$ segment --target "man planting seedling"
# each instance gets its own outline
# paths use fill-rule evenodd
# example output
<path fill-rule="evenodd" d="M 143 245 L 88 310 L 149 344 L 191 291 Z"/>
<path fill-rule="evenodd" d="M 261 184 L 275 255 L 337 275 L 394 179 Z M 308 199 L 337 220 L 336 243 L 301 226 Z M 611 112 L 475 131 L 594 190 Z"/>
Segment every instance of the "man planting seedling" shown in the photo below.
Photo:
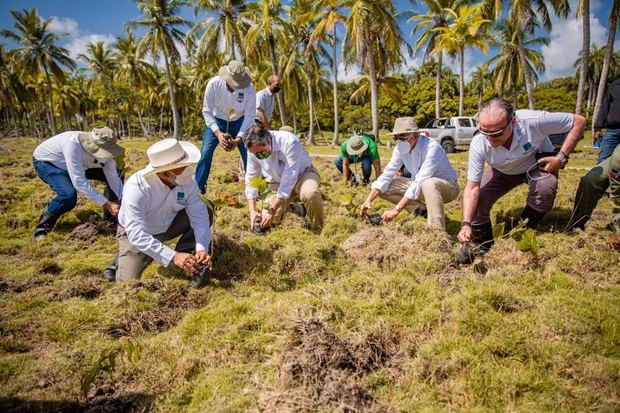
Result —
<path fill-rule="evenodd" d="M 336 168 L 342 173 L 342 178 L 345 183 L 350 182 L 354 184 L 358 184 L 356 175 L 351 172 L 350 165 L 361 163 L 363 178 L 362 183 L 365 185 L 369 183 L 373 166 L 375 171 L 375 177 L 377 180 L 381 173 L 381 165 L 379 153 L 377 146 L 373 139 L 366 135 L 354 133 L 352 136 L 344 141 L 341 146 L 341 152 L 335 161 Z"/>
<path fill-rule="evenodd" d="M 282 131 L 269 131 L 261 124 L 257 123 L 249 129 L 244 141 L 249 153 L 247 170 L 245 179 L 246 183 L 245 195 L 248 200 L 251 226 L 260 219 L 260 228 L 265 229 L 277 223 L 282 219 L 284 212 L 288 210 L 306 219 L 310 229 L 317 233 L 321 232 L 324 222 L 323 202 L 319 190 L 320 178 L 307 152 L 296 136 L 291 133 Z M 275 193 L 266 199 L 269 208 L 257 211 L 257 200 L 260 190 L 252 185 L 253 179 L 264 176 L 269 184 L 268 188 Z M 298 198 L 302 203 L 290 203 L 293 197 Z"/>

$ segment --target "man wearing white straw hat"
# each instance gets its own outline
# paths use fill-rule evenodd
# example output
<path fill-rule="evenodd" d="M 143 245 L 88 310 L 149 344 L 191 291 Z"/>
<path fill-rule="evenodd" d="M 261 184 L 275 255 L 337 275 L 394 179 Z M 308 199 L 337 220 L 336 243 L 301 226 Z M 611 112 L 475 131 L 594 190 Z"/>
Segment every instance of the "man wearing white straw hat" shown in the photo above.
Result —
<path fill-rule="evenodd" d="M 218 145 L 222 146 L 226 151 L 230 151 L 237 147 L 241 155 L 244 169 L 247 163 L 247 155 L 246 148 L 240 143 L 248 128 L 254 123 L 256 107 L 256 92 L 252 84 L 249 70 L 240 62 L 233 60 L 226 65 L 220 68 L 218 74 L 208 82 L 205 92 L 202 111 L 206 124 L 206 129 L 202 139 L 201 157 L 196 170 L 196 181 L 201 192 L 205 193 L 212 162 L 214 151 Z"/>
<path fill-rule="evenodd" d="M 207 252 L 210 239 L 210 226 L 207 208 L 200 198 L 198 187 L 193 178 L 193 165 L 200 159 L 200 151 L 193 143 L 172 139 L 165 139 L 152 145 L 147 151 L 150 163 L 143 169 L 136 172 L 127 180 L 123 194 L 123 203 L 120 209 L 117 236 L 119 243 L 119 251 L 114 261 L 104 272 L 104 276 L 111 281 L 137 280 L 150 262 L 154 260 L 165 266 L 172 263 L 192 276 L 192 287 L 200 287 L 203 281 L 204 269 L 210 265 L 211 258 Z M 163 242 L 180 237 L 174 250 L 167 246 Z"/>
<path fill-rule="evenodd" d="M 104 211 L 112 217 L 118 215 L 119 205 L 118 201 L 121 197 L 123 186 L 114 158 L 121 156 L 125 150 L 117 144 L 117 136 L 109 127 L 95 127 L 91 132 L 69 131 L 58 134 L 46 140 L 37 147 L 33 154 L 33 165 L 38 175 L 56 194 L 43 211 L 38 221 L 32 238 L 37 241 L 43 239 L 53 228 L 60 216 L 74 208 L 77 202 L 77 194 L 80 193 L 88 199 L 104 207 Z M 89 183 L 89 179 L 101 181 L 106 183 L 106 191 L 102 194 Z"/>
<path fill-rule="evenodd" d="M 411 117 L 396 118 L 394 129 L 391 134 L 396 141 L 396 146 L 393 151 L 392 156 L 383 173 L 372 185 L 372 190 L 361 208 L 362 215 L 366 215 L 371 206 L 371 202 L 378 196 L 394 204 L 394 209 L 382 213 L 382 221 L 391 221 L 404 209 L 411 213 L 416 213 L 425 208 L 428 214 L 427 221 L 429 225 L 445 229 L 444 204 L 452 201 L 458 196 L 459 188 L 457 181 L 457 173 L 451 165 L 444 150 L 437 142 L 420 134 L 416 121 Z M 403 164 L 411 174 L 411 178 L 394 177 Z"/>

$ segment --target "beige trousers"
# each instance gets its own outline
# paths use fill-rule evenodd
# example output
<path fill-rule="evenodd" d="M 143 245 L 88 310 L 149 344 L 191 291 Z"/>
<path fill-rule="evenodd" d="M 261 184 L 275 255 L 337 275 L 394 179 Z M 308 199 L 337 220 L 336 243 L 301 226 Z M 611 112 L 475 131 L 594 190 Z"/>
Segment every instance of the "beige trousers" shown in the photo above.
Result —
<path fill-rule="evenodd" d="M 288 207 L 294 196 L 299 199 L 306 209 L 306 219 L 311 230 L 319 234 L 322 230 L 324 225 L 324 212 L 321 194 L 319 190 L 320 180 L 320 176 L 314 167 L 310 167 L 300 175 L 294 187 L 290 197 L 278 208 L 273 219 L 273 225 L 278 224 L 282 219 Z M 269 184 L 269 189 L 275 193 L 266 198 L 266 202 L 272 204 L 276 198 L 276 192 L 279 186 L 279 182 L 273 182 Z"/>
<path fill-rule="evenodd" d="M 445 223 L 444 204 L 453 201 L 458 196 L 460 189 L 457 181 L 450 181 L 434 177 L 422 181 L 420 196 L 415 200 L 410 200 L 408 204 L 405 208 L 408 212 L 413 213 L 422 206 L 425 206 L 428 212 L 428 225 L 438 227 L 445 229 Z M 395 177 L 386 191 L 378 196 L 396 205 L 403 197 L 412 182 L 409 178 L 399 177 Z"/>

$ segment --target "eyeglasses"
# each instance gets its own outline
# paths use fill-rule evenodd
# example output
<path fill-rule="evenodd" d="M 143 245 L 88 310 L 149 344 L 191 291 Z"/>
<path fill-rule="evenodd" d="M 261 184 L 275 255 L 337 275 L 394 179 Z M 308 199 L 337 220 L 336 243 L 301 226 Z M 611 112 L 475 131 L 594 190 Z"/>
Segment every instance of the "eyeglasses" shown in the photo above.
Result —
<path fill-rule="evenodd" d="M 402 141 L 406 141 L 413 135 L 419 135 L 419 133 L 417 132 L 412 132 L 414 133 L 393 135 L 393 140 L 398 141 L 398 140 Z"/>
<path fill-rule="evenodd" d="M 498 131 L 490 132 L 486 132 L 480 128 L 479 130 L 484 136 L 492 138 L 497 137 L 502 135 L 509 126 L 512 120 L 512 116 L 507 122 L 505 126 L 499 130 Z"/>

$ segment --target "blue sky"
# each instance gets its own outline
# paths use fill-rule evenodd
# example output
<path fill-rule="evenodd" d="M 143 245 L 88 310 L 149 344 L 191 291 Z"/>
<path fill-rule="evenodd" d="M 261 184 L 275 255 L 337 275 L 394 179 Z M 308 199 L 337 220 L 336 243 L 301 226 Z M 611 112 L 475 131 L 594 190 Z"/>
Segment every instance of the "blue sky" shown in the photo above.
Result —
<path fill-rule="evenodd" d="M 58 30 L 71 33 L 62 43 L 70 50 L 73 57 L 84 52 L 87 43 L 95 41 L 113 42 L 115 37 L 123 34 L 125 21 L 140 19 L 140 14 L 135 4 L 130 0 L 1 0 L 0 5 L 0 28 L 12 28 L 13 20 L 9 10 L 36 7 L 43 17 L 54 17 L 53 27 Z M 572 8 L 570 19 L 553 18 L 554 27 L 550 35 L 552 44 L 542 49 L 547 69 L 540 79 L 546 80 L 574 73 L 573 65 L 581 46 L 581 21 L 574 18 L 574 11 L 578 0 L 570 0 Z M 593 42 L 602 45 L 607 41 L 607 22 L 611 1 L 607 0 L 591 0 L 591 34 Z M 479 64 L 493 54 L 493 49 L 487 57 L 478 52 L 469 50 L 466 54 L 466 77 Z M 340 79 L 351 79 L 356 73 L 355 67 L 344 73 L 344 67 L 340 67 Z M 417 67 L 421 62 L 421 55 L 408 59 L 406 67 Z M 407 0 L 396 0 L 398 11 L 410 8 L 412 4 Z M 197 21 L 191 8 L 187 8 L 181 12 L 184 17 L 191 21 Z M 411 25 L 403 24 L 402 30 L 410 44 L 415 40 L 410 37 Z M 452 62 L 448 58 L 447 62 L 456 72 L 457 62 Z M 618 49 L 620 33 L 617 34 L 615 49 Z"/>

